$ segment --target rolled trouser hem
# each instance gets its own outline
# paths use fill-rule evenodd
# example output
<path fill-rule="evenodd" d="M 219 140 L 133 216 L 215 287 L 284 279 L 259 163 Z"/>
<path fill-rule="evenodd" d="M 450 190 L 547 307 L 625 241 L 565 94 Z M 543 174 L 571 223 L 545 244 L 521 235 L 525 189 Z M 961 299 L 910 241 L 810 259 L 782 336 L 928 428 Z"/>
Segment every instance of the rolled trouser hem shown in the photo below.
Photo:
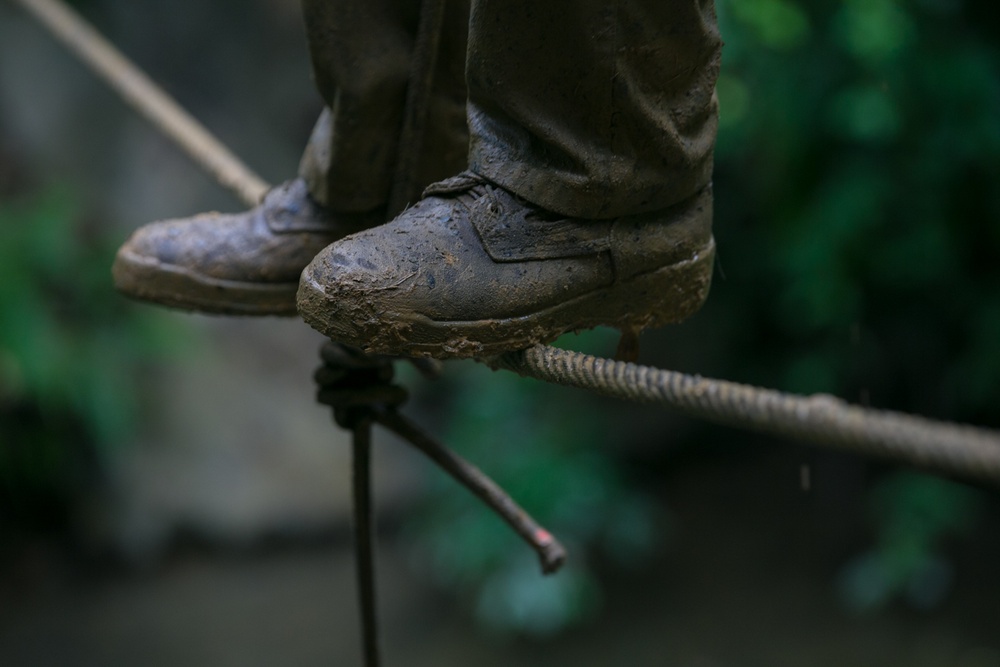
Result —
<path fill-rule="evenodd" d="M 710 181 L 717 122 L 717 104 L 714 94 L 722 49 L 712 0 L 477 0 L 473 7 L 467 69 L 472 170 L 539 206 L 572 217 L 605 219 L 663 209 L 688 198 Z"/>
<path fill-rule="evenodd" d="M 618 177 L 597 181 L 578 174 L 562 172 L 505 154 L 502 146 L 489 147 L 482 137 L 477 137 L 470 153 L 470 170 L 541 208 L 567 216 L 584 219 L 608 219 L 665 209 L 687 199 L 700 191 L 711 182 L 712 162 L 678 170 L 671 174 L 653 176 L 639 172 L 627 173 Z"/>

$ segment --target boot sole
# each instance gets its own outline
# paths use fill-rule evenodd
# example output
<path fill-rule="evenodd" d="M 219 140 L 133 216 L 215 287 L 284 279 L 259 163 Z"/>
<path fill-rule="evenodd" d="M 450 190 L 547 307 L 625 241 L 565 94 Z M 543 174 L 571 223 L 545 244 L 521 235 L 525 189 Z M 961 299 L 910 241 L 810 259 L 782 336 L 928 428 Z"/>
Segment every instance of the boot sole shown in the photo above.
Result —
<path fill-rule="evenodd" d="M 434 320 L 418 313 L 387 313 L 380 324 L 372 322 L 353 322 L 355 332 L 342 336 L 329 323 L 306 312 L 300 312 L 307 323 L 337 341 L 359 346 L 367 352 L 415 357 L 456 358 L 489 357 L 536 344 L 550 342 L 570 330 L 584 330 L 604 325 L 628 331 L 640 331 L 682 321 L 698 311 L 708 296 L 714 263 L 715 245 L 713 238 L 690 258 L 574 298 L 564 303 L 522 317 L 463 321 L 446 321 Z M 300 288 L 299 301 L 309 303 L 308 311 L 316 313 L 315 305 L 326 300 L 324 288 L 306 271 Z M 566 328 L 565 322 L 574 322 L 573 328 Z"/>
<path fill-rule="evenodd" d="M 295 302 L 298 282 L 264 284 L 220 279 L 202 275 L 174 265 L 162 263 L 155 259 L 134 254 L 122 249 L 116 256 L 112 269 L 114 284 L 117 290 L 130 297 L 179 309 L 211 314 L 254 316 L 270 315 L 283 316 L 296 316 Z"/>

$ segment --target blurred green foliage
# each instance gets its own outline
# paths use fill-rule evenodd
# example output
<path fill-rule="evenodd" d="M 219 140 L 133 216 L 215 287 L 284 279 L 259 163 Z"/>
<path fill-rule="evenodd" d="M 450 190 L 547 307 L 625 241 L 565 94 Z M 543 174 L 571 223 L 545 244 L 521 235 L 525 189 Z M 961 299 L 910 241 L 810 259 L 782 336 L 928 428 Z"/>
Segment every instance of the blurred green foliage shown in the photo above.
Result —
<path fill-rule="evenodd" d="M 943 555 L 943 548 L 948 538 L 969 533 L 974 525 L 982 499 L 974 490 L 948 481 L 909 473 L 901 473 L 887 478 L 874 489 L 870 499 L 873 517 L 880 529 L 875 547 L 857 557 L 844 568 L 839 581 L 840 594 L 848 607 L 861 612 L 877 609 L 899 594 L 917 608 L 925 609 L 940 603 L 947 593 L 953 576 L 951 565 Z"/>
<path fill-rule="evenodd" d="M 985 19 L 995 11 L 991 4 L 975 0 L 821 0 L 804 4 L 780 0 L 719 0 L 720 21 L 727 44 L 719 88 L 721 125 L 717 157 L 717 235 L 727 279 L 716 292 L 717 305 L 741 328 L 722 344 L 732 356 L 722 373 L 799 392 L 829 392 L 855 400 L 957 420 L 1000 426 L 995 406 L 1000 397 L 1000 190 L 1000 25 Z M 908 475 L 881 481 L 873 493 L 875 546 L 846 566 L 839 589 L 852 609 L 874 609 L 900 595 L 914 605 L 929 606 L 945 596 L 949 580 L 944 538 L 966 528 L 982 498 L 961 486 L 926 477 Z"/>
<path fill-rule="evenodd" d="M 715 182 L 720 269 L 709 306 L 691 327 L 714 341 L 711 373 L 801 393 L 828 392 L 853 400 L 940 417 L 1000 426 L 995 406 L 1000 397 L 1000 186 L 1000 24 L 991 20 L 994 5 L 980 0 L 717 0 L 725 50 L 718 90 L 721 111 Z M 494 626 L 546 633 L 591 615 L 599 601 L 599 589 L 587 566 L 609 544 L 612 554 L 647 553 L 659 536 L 654 504 L 644 501 L 606 445 L 615 415 L 589 397 L 542 390 L 528 382 L 469 371 L 454 409 L 449 439 L 571 545 L 574 561 L 564 583 L 539 582 L 536 569 L 504 527 L 452 488 L 434 494 L 426 520 L 418 527 L 437 575 L 472 592 L 481 618 Z M 840 589 L 852 609 L 874 609 L 898 596 L 926 607 L 948 591 L 947 538 L 968 526 L 982 497 L 957 484 L 910 475 L 886 477 L 873 492 L 873 547 L 844 568 Z M 620 528 L 627 536 L 621 543 L 601 536 Z"/>
<path fill-rule="evenodd" d="M 1000 392 L 1000 270 L 1000 189 L 1000 72 L 996 25 L 975 22 L 977 3 L 954 0 L 826 0 L 802 4 L 784 0 L 720 1 L 720 21 L 727 42 L 719 91 L 722 124 L 717 153 L 718 233 L 724 270 L 731 279 L 715 294 L 748 325 L 747 337 L 733 337 L 739 348 L 756 350 L 753 378 L 796 391 L 830 391 L 855 396 L 865 387 L 871 396 L 932 414 L 997 423 L 989 404 Z"/>
<path fill-rule="evenodd" d="M 178 339 L 179 328 L 153 313 L 136 314 L 111 288 L 109 268 L 115 247 L 81 222 L 73 197 L 65 190 L 53 189 L 0 202 L 0 524 L 25 530 L 65 529 L 73 498 L 99 477 L 105 453 L 131 436 L 141 406 L 143 370 Z"/>

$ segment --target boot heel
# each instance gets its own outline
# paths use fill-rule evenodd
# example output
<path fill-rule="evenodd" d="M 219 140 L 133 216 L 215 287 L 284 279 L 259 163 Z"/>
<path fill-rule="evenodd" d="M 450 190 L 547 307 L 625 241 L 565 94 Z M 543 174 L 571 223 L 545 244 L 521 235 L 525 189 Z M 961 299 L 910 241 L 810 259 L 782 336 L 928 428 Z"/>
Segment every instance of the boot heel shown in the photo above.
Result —
<path fill-rule="evenodd" d="M 606 324 L 625 330 L 641 330 L 645 328 L 655 328 L 685 320 L 699 310 L 707 298 L 710 290 L 715 254 L 714 238 L 691 259 L 660 268 L 654 271 L 636 276 L 616 291 L 628 297 L 621 299 L 622 312 L 617 320 Z"/>

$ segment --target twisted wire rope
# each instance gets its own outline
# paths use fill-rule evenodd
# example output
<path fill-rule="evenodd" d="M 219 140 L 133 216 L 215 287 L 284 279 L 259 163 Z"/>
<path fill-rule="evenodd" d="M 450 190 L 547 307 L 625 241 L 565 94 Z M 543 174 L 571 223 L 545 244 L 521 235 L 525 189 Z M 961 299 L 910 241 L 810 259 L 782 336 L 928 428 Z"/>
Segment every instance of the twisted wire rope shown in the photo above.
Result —
<path fill-rule="evenodd" d="M 922 468 L 985 480 L 1000 481 L 1000 432 L 959 424 L 936 421 L 909 414 L 855 406 L 828 394 L 801 396 L 734 382 L 706 378 L 539 345 L 490 359 L 489 365 L 548 382 L 585 389 L 604 395 L 644 403 L 668 406 L 690 415 L 719 423 L 906 462 Z"/>

